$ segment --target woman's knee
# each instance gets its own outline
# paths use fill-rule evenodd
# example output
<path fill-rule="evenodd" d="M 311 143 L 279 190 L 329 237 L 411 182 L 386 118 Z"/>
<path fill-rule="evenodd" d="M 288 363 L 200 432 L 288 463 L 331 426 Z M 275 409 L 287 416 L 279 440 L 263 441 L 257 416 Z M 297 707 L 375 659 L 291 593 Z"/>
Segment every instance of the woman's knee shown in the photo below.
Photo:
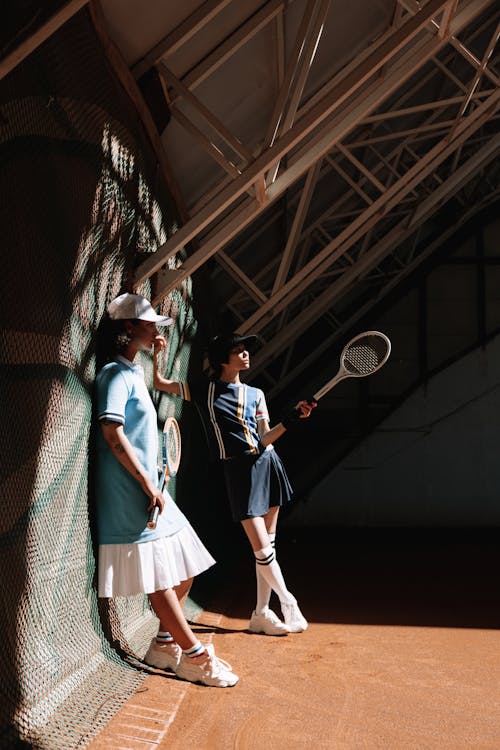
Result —
<path fill-rule="evenodd" d="M 245 532 L 254 551 L 262 549 L 269 544 L 269 538 L 267 528 L 266 529 L 265 517 L 261 516 L 250 518 L 241 522 Z"/>
<path fill-rule="evenodd" d="M 269 533 L 275 533 L 278 517 L 280 506 L 272 506 L 264 517 L 266 529 Z"/>

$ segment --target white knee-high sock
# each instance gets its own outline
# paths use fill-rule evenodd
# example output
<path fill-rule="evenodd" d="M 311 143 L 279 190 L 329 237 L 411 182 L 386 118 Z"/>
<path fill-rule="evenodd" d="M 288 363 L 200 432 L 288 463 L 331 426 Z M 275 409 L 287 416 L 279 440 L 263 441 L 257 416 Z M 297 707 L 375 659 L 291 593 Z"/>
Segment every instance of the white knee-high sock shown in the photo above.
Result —
<path fill-rule="evenodd" d="M 281 602 L 286 603 L 293 603 L 296 601 L 294 596 L 288 591 L 279 565 L 275 558 L 273 547 L 269 545 L 261 550 L 254 551 L 256 562 L 256 568 L 268 584 L 277 594 Z"/>
<path fill-rule="evenodd" d="M 262 574 L 260 565 L 256 564 L 257 597 L 255 610 L 257 614 L 262 613 L 264 609 L 268 607 L 272 591 L 272 588 Z M 272 532 L 269 536 L 270 543 L 275 551 L 275 538 L 276 534 Z"/>

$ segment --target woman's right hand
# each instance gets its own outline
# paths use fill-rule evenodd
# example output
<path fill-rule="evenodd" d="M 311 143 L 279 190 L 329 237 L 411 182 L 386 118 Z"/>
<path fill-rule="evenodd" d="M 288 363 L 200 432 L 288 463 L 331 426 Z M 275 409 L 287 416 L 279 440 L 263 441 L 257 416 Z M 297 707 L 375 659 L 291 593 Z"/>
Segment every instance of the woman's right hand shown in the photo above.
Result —
<path fill-rule="evenodd" d="M 167 342 L 165 337 L 160 335 L 158 335 L 153 339 L 154 354 L 158 356 L 159 352 L 165 349 L 167 345 Z"/>
<path fill-rule="evenodd" d="M 149 480 L 145 489 L 145 493 L 149 496 L 150 500 L 147 510 L 148 512 L 152 510 L 155 506 L 158 506 L 160 513 L 162 512 L 164 507 L 165 501 L 161 490 L 157 487 Z"/>
<path fill-rule="evenodd" d="M 178 396 L 182 395 L 181 387 L 178 381 L 170 381 L 160 374 L 159 367 L 159 353 L 167 348 L 167 341 L 165 337 L 158 334 L 153 341 L 153 384 L 155 389 Z"/>

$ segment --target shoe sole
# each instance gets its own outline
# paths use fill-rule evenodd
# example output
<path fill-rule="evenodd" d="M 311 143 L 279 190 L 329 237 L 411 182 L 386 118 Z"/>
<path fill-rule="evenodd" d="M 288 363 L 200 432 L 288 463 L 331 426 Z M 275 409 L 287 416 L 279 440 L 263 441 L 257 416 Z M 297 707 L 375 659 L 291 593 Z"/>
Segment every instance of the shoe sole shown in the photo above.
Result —
<path fill-rule="evenodd" d="M 144 661 L 145 665 L 151 668 L 160 670 L 164 671 L 175 672 L 175 667 L 169 666 L 161 666 Z"/>
<path fill-rule="evenodd" d="M 175 672 L 179 662 L 176 662 L 174 666 L 169 665 L 165 666 L 158 664 L 156 664 L 151 661 L 147 661 L 147 653 L 143 659 L 144 664 L 152 668 L 161 670 L 166 671 L 171 671 Z"/>
<path fill-rule="evenodd" d="M 307 624 L 305 627 L 300 626 L 295 628 L 296 629 L 290 629 L 289 632 L 292 633 L 299 633 L 304 632 L 307 630 L 308 626 Z"/>
<path fill-rule="evenodd" d="M 274 633 L 270 633 L 263 630 L 253 629 L 249 627 L 248 631 L 253 634 L 262 634 L 270 636 L 281 637 L 288 635 L 289 631 L 288 630 L 284 631 L 279 631 Z"/>
<path fill-rule="evenodd" d="M 223 685 L 219 684 L 213 684 L 205 682 L 201 680 L 191 680 L 187 678 L 177 674 L 177 676 L 180 680 L 190 682 L 188 683 L 201 685 L 205 687 L 215 687 L 222 688 L 233 687 L 237 684 L 239 680 L 233 683 L 227 683 Z"/>

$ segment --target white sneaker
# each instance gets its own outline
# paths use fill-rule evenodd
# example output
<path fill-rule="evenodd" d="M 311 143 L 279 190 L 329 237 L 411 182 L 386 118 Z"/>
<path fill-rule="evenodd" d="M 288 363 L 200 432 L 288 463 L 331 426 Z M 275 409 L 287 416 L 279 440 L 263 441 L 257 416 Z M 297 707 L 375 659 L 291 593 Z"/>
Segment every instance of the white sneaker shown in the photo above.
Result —
<path fill-rule="evenodd" d="M 258 615 L 255 610 L 252 614 L 249 626 L 249 630 L 254 633 L 262 633 L 266 635 L 280 636 L 287 635 L 289 631 L 287 625 L 283 623 L 273 611 L 267 607 Z"/>
<path fill-rule="evenodd" d="M 204 647 L 206 652 L 197 657 L 189 657 L 182 653 L 176 673 L 179 678 L 192 682 L 199 683 L 207 686 L 222 687 L 233 687 L 238 681 L 238 676 L 231 672 L 231 668 L 229 664 L 215 655 L 214 649 L 212 644 L 208 644 Z"/>
<path fill-rule="evenodd" d="M 176 642 L 162 644 L 158 644 L 154 636 L 143 660 L 147 664 L 162 669 L 168 669 L 176 672 L 182 653 L 182 650 Z"/>
<path fill-rule="evenodd" d="M 297 602 L 289 603 L 283 603 L 282 601 L 281 606 L 284 622 L 288 628 L 289 632 L 296 633 L 305 631 L 308 627 L 308 623 L 302 614 L 298 606 Z"/>

